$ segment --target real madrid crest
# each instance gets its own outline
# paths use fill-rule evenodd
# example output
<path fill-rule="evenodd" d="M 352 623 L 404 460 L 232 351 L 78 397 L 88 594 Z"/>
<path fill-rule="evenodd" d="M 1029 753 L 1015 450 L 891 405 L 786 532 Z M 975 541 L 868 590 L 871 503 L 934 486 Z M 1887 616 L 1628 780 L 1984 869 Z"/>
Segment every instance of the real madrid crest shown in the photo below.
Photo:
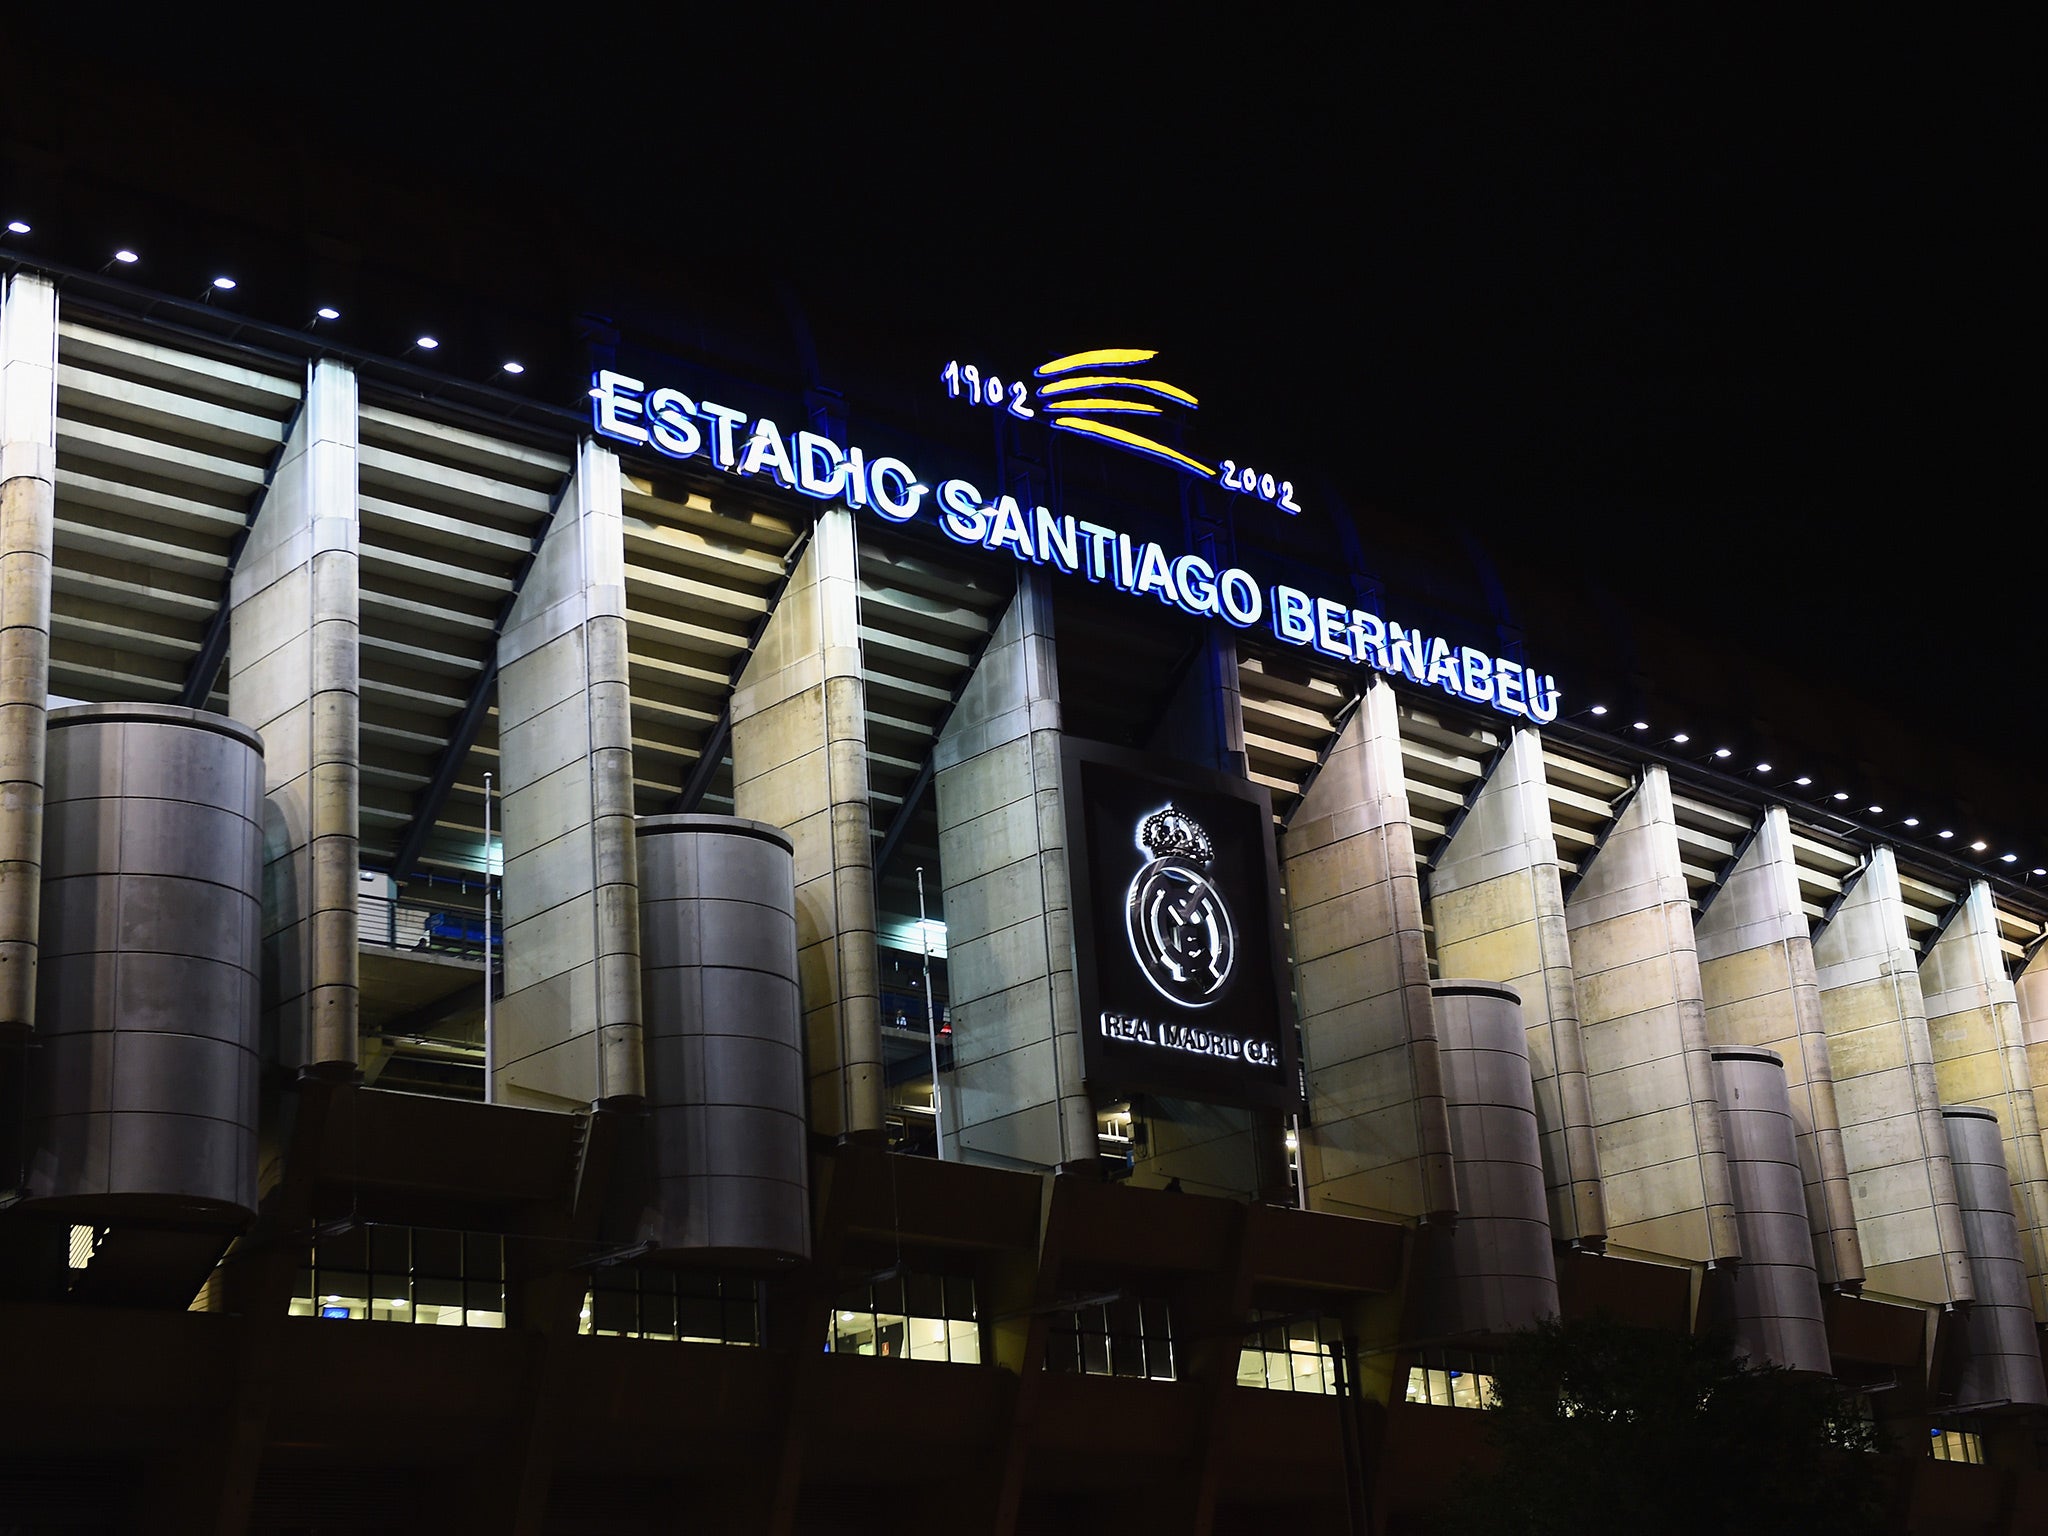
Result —
<path fill-rule="evenodd" d="M 1127 898 L 1126 925 L 1132 954 L 1151 985 L 1170 1001 L 1188 1008 L 1206 1007 L 1218 999 L 1230 979 L 1238 944 L 1228 904 L 1207 875 L 1215 859 L 1212 843 L 1200 824 L 1170 803 L 1142 821 L 1137 839 L 1153 856 L 1133 878 Z"/>

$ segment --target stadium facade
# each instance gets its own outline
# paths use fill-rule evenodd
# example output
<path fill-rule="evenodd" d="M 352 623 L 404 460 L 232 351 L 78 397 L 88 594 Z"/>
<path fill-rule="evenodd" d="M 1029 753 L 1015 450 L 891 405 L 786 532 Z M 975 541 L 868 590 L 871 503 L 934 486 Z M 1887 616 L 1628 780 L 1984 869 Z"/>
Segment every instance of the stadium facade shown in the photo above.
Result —
<path fill-rule="evenodd" d="M 1378 588 L 1309 549 L 1297 482 L 1241 466 L 1152 354 L 1124 347 L 938 372 L 919 411 L 850 417 L 847 401 L 608 350 L 579 409 L 550 408 L 56 267 L 13 263 L 0 318 L 0 1024 L 8 1032 L 1 1314 L 11 1346 L 3 1484 L 24 1519 L 95 1528 L 631 1530 L 1067 1529 L 1101 1520 L 1197 1530 L 1395 1531 L 1441 1500 L 1476 1443 L 1489 1357 L 1506 1333 L 1559 1313 L 1729 1333 L 1748 1356 L 1840 1380 L 1910 1467 L 1915 1530 L 2025 1529 L 2048 1513 L 2040 1327 L 2048 1318 L 2048 900 L 1999 865 L 1831 805 L 1824 785 L 1678 748 L 1582 696 L 1523 639 Z"/>

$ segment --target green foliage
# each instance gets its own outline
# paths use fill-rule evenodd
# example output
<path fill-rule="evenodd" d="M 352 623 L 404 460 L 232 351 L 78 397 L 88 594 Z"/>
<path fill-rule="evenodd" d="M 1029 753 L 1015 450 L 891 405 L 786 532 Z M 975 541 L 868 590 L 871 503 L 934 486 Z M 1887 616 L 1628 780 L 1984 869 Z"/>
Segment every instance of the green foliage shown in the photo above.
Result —
<path fill-rule="evenodd" d="M 1604 1319 L 1545 1324 L 1519 1338 L 1499 1359 L 1487 1425 L 1500 1457 L 1498 1470 L 1468 1484 L 1444 1529 L 1484 1536 L 1586 1536 L 1607 1531 L 1697 1536 L 1784 1532 L 1821 1536 L 1883 1529 L 1889 1467 L 1853 1400 L 1831 1382 L 1736 1360 L 1723 1340 L 1625 1327 Z"/>

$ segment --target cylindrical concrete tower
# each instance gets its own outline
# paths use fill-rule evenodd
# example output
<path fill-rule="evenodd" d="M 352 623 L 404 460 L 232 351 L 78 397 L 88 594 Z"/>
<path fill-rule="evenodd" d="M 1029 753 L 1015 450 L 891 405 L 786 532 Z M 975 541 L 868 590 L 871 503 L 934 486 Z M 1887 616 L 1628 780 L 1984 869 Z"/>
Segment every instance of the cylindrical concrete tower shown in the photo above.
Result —
<path fill-rule="evenodd" d="M 642 1227 L 662 1252 L 749 1263 L 806 1258 L 810 1247 L 804 1057 L 799 1004 L 792 840 L 764 822 L 710 815 L 669 815 L 638 821 L 645 1045 L 655 1195 Z"/>
<path fill-rule="evenodd" d="M 1964 1319 L 1954 1378 L 1954 1406 L 1959 1410 L 2048 1404 L 2048 1396 L 1999 1124 L 1992 1111 L 1971 1107 L 1943 1108 L 1976 1296 Z"/>
<path fill-rule="evenodd" d="M 80 1221 L 171 1216 L 237 1223 L 255 1210 L 264 777 L 261 738 L 227 718 L 186 708 L 141 704 L 64 707 L 49 714 L 36 1059 L 29 1124 L 31 1198 Z"/>
<path fill-rule="evenodd" d="M 1431 983 L 1461 1208 L 1453 1228 L 1426 1230 L 1419 1257 L 1422 1270 L 1417 1325 L 1426 1338 L 1499 1333 L 1525 1328 L 1559 1311 L 1538 1125 L 1519 993 L 1506 985 L 1472 980 L 1442 980 Z"/>
<path fill-rule="evenodd" d="M 1735 1269 L 1729 1294 L 1735 1350 L 1756 1363 L 1827 1375 L 1832 1369 L 1803 1179 L 1782 1056 L 1766 1048 L 1715 1049 L 1713 1059 L 1743 1258 Z"/>

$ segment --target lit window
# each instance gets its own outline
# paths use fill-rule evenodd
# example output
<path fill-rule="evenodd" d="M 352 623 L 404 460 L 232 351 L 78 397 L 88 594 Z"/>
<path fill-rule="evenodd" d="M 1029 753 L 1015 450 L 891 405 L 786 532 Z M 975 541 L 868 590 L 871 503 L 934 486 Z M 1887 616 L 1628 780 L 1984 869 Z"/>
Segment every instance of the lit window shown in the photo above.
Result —
<path fill-rule="evenodd" d="M 98 1245 L 100 1230 L 94 1226 L 74 1224 L 70 1227 L 69 1242 L 69 1270 L 82 1271 L 89 1267 Z"/>
<path fill-rule="evenodd" d="M 1933 1459 L 1979 1465 L 1984 1461 L 1982 1434 L 1971 1427 L 1975 1420 L 1952 1418 L 1937 1421 L 1930 1431 L 1930 1453 Z"/>
<path fill-rule="evenodd" d="M 712 1272 L 625 1266 L 598 1271 L 584 1297 L 578 1331 L 586 1335 L 711 1344 L 754 1345 L 759 1342 L 756 1286 L 751 1280 Z"/>
<path fill-rule="evenodd" d="M 1257 1313 L 1241 1350 L 1237 1384 L 1245 1387 L 1335 1395 L 1339 1387 L 1335 1353 L 1341 1348 L 1342 1326 L 1335 1318 L 1284 1319 Z"/>
<path fill-rule="evenodd" d="M 504 1240 L 498 1235 L 377 1224 L 320 1237 L 299 1274 L 290 1314 L 335 1319 L 405 1322 L 429 1325 L 505 1328 Z"/>
<path fill-rule="evenodd" d="M 1492 1362 L 1488 1357 L 1460 1351 L 1434 1351 L 1428 1351 L 1408 1370 L 1405 1397 L 1409 1403 L 1437 1406 L 1478 1409 L 1488 1406 L 1493 1396 Z"/>
<path fill-rule="evenodd" d="M 1045 1366 L 1048 1371 L 1172 1380 L 1176 1374 L 1169 1305 L 1164 1300 L 1119 1296 L 1112 1300 L 1057 1312 L 1048 1317 Z"/>
<path fill-rule="evenodd" d="M 958 1363 L 980 1363 L 981 1351 L 973 1281 L 967 1277 L 902 1274 L 853 1286 L 836 1300 L 827 1328 L 826 1351 Z"/>

